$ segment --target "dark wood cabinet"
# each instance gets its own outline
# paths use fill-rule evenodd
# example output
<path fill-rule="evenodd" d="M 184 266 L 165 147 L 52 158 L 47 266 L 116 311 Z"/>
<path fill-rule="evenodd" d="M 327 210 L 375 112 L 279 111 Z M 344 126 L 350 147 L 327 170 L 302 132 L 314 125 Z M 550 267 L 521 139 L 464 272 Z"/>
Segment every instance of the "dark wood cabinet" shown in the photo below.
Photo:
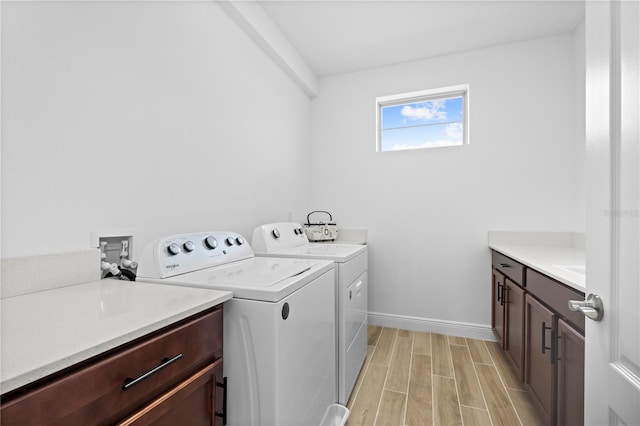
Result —
<path fill-rule="evenodd" d="M 504 350 L 520 380 L 523 380 L 524 352 L 524 314 L 525 290 L 507 278 L 505 281 L 505 294 L 504 298 L 505 310 L 504 330 L 505 328 Z"/>
<path fill-rule="evenodd" d="M 583 314 L 568 310 L 568 300 L 584 300 L 584 293 L 563 284 L 498 252 L 492 251 L 492 329 L 513 369 L 529 390 L 535 405 L 544 423 L 552 426 L 583 425 L 584 405 L 584 337 L 585 319 Z"/>
<path fill-rule="evenodd" d="M 582 426 L 584 422 L 584 348 L 585 342 L 584 337 L 566 322 L 560 319 L 557 328 L 557 404 L 556 425 L 569 426 Z"/>
<path fill-rule="evenodd" d="M 187 424 L 193 426 L 223 426 L 222 412 L 215 410 L 220 406 L 223 390 L 219 387 L 223 383 L 222 360 L 217 360 L 156 399 L 117 425 L 119 426 L 140 425 L 172 426 L 182 424 Z"/>
<path fill-rule="evenodd" d="M 525 283 L 525 266 L 522 264 L 498 252 L 494 251 L 492 253 L 492 264 L 494 269 L 508 277 L 514 282 L 523 287 Z"/>
<path fill-rule="evenodd" d="M 212 399 L 194 396 L 203 393 L 221 379 L 223 346 L 222 342 L 223 313 L 221 304 L 217 307 L 160 330 L 146 337 L 141 338 L 19 389 L 3 395 L 0 411 L 0 418 L 2 426 L 21 425 L 113 425 L 153 401 L 163 400 L 163 407 L 179 406 L 179 402 L 189 400 L 190 411 L 198 404 L 200 412 L 223 412 L 222 400 L 218 392 L 213 394 Z M 207 384 L 193 380 L 199 371 L 205 371 L 209 366 L 214 373 L 206 375 Z M 205 400 L 216 402 L 217 406 L 213 409 L 205 404 Z M 214 418 L 209 418 L 209 424 L 214 424 Z"/>
<path fill-rule="evenodd" d="M 518 377 L 522 380 L 524 356 L 523 348 L 524 340 L 523 328 L 524 300 L 524 265 L 497 252 L 493 252 L 492 261 L 492 329 L 498 341 L 507 355 Z"/>
<path fill-rule="evenodd" d="M 504 304 L 504 300 L 505 276 L 493 269 L 492 272 L 492 329 L 500 345 L 504 348 L 504 321 L 505 317 Z"/>
<path fill-rule="evenodd" d="M 525 300 L 525 344 L 526 348 L 525 373 L 525 382 L 539 411 L 542 415 L 545 424 L 552 424 L 554 410 L 553 403 L 555 399 L 554 390 L 554 359 L 553 355 L 554 323 L 556 315 L 530 295 L 527 294 Z"/>
<path fill-rule="evenodd" d="M 585 329 L 585 316 L 580 312 L 569 310 L 568 303 L 569 300 L 584 300 L 584 293 L 568 287 L 532 269 L 527 269 L 526 275 L 528 292 L 535 296 L 539 300 L 543 301 L 547 305 L 567 322 L 583 334 Z"/>

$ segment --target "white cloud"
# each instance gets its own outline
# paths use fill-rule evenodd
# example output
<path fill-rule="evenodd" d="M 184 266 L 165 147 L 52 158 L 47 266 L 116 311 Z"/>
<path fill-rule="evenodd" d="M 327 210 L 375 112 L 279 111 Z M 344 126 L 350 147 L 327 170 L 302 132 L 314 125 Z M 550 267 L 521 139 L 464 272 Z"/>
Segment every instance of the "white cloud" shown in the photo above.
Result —
<path fill-rule="evenodd" d="M 445 131 L 448 138 L 457 141 L 462 141 L 463 134 L 463 130 L 462 123 L 458 122 L 454 123 L 452 123 L 448 124 Z"/>
<path fill-rule="evenodd" d="M 405 105 L 401 110 L 401 115 L 413 120 L 423 120 L 446 119 L 447 115 L 447 111 L 443 109 L 445 105 L 443 101 L 439 100 L 426 102 L 419 106 Z"/>

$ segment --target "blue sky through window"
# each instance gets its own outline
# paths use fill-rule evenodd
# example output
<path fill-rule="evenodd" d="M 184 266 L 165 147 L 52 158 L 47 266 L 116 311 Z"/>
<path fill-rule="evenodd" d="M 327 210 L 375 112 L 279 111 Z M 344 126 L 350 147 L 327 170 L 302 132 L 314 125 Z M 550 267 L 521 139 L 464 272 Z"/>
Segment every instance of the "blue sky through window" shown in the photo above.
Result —
<path fill-rule="evenodd" d="M 463 144 L 464 100 L 462 96 L 447 98 L 442 98 L 424 101 L 382 107 L 381 116 L 382 127 L 381 132 L 381 150 L 384 151 L 458 145 Z"/>

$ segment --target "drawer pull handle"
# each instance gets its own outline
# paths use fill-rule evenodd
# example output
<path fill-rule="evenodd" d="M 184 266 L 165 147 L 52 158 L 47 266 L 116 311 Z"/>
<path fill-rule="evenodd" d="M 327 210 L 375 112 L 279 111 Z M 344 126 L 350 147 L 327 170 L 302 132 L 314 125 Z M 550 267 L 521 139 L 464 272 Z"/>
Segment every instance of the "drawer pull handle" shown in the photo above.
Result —
<path fill-rule="evenodd" d="M 504 263 L 500 263 L 500 267 L 503 268 L 510 268 L 511 266 L 510 264 Z"/>
<path fill-rule="evenodd" d="M 223 392 L 223 405 L 222 412 L 215 412 L 215 417 L 222 417 L 222 425 L 227 425 L 227 392 L 228 386 L 227 377 L 223 377 L 223 382 L 216 382 L 215 385 L 222 388 Z"/>
<path fill-rule="evenodd" d="M 157 373 L 171 364 L 181 359 L 183 355 L 179 354 L 171 358 L 163 358 L 160 365 L 147 372 L 136 378 L 127 377 L 124 381 L 123 391 L 127 391 L 132 387 L 143 381 L 153 375 Z"/>

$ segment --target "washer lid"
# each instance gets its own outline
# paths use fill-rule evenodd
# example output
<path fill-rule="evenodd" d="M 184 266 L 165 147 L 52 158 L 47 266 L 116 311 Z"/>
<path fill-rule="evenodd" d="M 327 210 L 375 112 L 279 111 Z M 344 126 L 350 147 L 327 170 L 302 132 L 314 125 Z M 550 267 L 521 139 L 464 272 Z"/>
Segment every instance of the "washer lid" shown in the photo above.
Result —
<path fill-rule="evenodd" d="M 231 291 L 234 298 L 248 299 L 274 302 L 278 301 L 299 289 L 320 275 L 330 270 L 334 266 L 331 261 L 303 259 L 259 257 L 256 257 L 221 266 L 204 269 L 167 278 L 161 279 L 147 280 L 156 283 L 216 289 Z"/>
<path fill-rule="evenodd" d="M 341 244 L 315 243 L 311 243 L 306 245 L 288 248 L 268 253 L 255 253 L 260 256 L 281 256 L 302 258 L 315 259 L 324 259 L 331 260 L 342 263 L 347 261 L 367 250 L 367 246 L 363 245 L 347 245 Z"/>

